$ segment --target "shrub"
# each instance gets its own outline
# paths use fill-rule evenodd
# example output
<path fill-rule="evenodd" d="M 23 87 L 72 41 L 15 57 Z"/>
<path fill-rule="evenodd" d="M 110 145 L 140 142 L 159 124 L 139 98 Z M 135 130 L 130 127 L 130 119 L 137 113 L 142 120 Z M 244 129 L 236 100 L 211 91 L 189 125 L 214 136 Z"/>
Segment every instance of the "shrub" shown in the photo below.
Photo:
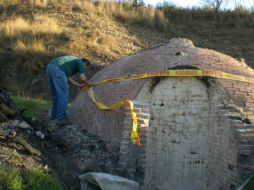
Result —
<path fill-rule="evenodd" d="M 0 183 L 4 185 L 4 187 L 8 190 L 22 190 L 23 188 L 23 181 L 19 171 L 18 170 L 14 168 L 1 165 L 0 166 Z"/>
<path fill-rule="evenodd" d="M 54 176 L 46 174 L 43 171 L 39 170 L 32 170 L 34 171 L 29 171 L 26 176 L 27 184 L 27 188 L 31 190 L 60 190 L 62 189 L 59 181 Z"/>
<path fill-rule="evenodd" d="M 61 184 L 57 178 L 49 174 L 47 174 L 41 170 L 32 170 L 24 171 L 24 173 L 23 178 L 20 171 L 16 168 L 9 166 L 0 164 L 0 185 L 3 185 L 5 190 L 57 190 L 61 190 L 62 188 Z"/>
<path fill-rule="evenodd" d="M 44 44 L 42 40 L 35 40 L 31 42 L 26 43 L 21 40 L 19 40 L 14 44 L 13 49 L 14 50 L 17 52 L 25 54 L 31 54 L 35 53 L 38 54 L 46 54 L 46 49 Z"/>
<path fill-rule="evenodd" d="M 95 2 L 83 0 L 77 0 L 75 4 L 72 8 L 76 11 L 80 11 L 83 10 L 91 14 L 92 13 L 102 14 L 106 16 L 111 16 L 116 18 L 125 23 L 138 25 L 140 26 L 153 28 L 162 31 L 167 31 L 168 26 L 169 24 L 168 19 L 164 17 L 164 13 L 158 9 L 153 8 L 151 7 L 149 8 L 141 6 L 134 6 L 130 3 L 126 2 L 121 2 L 121 3 L 110 1 L 105 2 L 101 1 L 95 1 Z"/>

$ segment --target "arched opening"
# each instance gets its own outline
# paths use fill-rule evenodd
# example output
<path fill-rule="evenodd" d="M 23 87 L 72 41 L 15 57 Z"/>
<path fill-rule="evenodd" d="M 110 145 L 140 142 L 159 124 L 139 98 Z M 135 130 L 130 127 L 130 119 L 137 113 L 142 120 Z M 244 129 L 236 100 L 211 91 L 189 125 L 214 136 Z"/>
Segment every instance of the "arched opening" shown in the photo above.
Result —
<path fill-rule="evenodd" d="M 145 98 L 149 98 L 151 117 L 149 131 L 147 139 L 146 158 L 145 177 L 144 181 L 145 185 L 145 189 L 187 189 L 200 190 L 207 189 L 208 183 L 208 175 L 209 133 L 209 105 L 207 87 L 203 82 L 194 78 L 168 78 L 157 82 L 152 88 L 145 85 L 138 96 L 140 99 L 144 92 L 150 90 L 150 95 Z"/>

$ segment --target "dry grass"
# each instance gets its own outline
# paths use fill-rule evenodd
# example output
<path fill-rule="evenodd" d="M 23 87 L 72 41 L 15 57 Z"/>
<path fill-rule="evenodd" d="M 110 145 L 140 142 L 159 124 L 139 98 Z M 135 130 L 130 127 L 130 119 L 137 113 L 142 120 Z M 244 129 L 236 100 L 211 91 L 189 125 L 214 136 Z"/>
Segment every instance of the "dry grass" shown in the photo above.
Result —
<path fill-rule="evenodd" d="M 0 25 L 0 49 L 1 55 L 12 52 L 13 57 L 17 57 L 15 59 L 19 60 L 18 68 L 25 70 L 27 75 L 34 73 L 40 73 L 43 68 L 44 68 L 45 62 L 51 54 L 55 54 L 56 52 L 49 51 L 49 48 L 52 43 L 57 44 L 55 43 L 59 41 L 58 36 L 60 36 L 62 32 L 62 28 L 58 25 L 56 20 L 45 15 L 32 15 L 31 19 L 26 19 L 22 17 L 18 16 L 13 16 L 3 21 Z"/>
<path fill-rule="evenodd" d="M 44 7 L 47 6 L 48 2 L 48 0 L 29 0 L 29 3 L 34 6 L 40 6 Z"/>
<path fill-rule="evenodd" d="M 58 3 L 62 0 L 48 0 L 46 9 L 39 1 L 34 3 L 28 0 L 5 1 L 6 5 L 1 3 L 4 2 L 0 0 L 0 6 L 4 12 L 0 17 L 0 62 L 4 62 L 14 74 L 14 83 L 17 81 L 15 77 L 18 76 L 21 82 L 12 88 L 18 88 L 18 91 L 25 92 L 25 89 L 30 89 L 30 84 L 33 79 L 45 73 L 45 67 L 49 60 L 57 56 L 67 54 L 86 57 L 95 65 L 95 69 L 90 71 L 87 75 L 92 76 L 99 68 L 123 57 L 134 53 L 141 50 L 145 47 L 156 44 L 162 38 L 157 29 L 157 22 L 160 19 L 163 24 L 163 14 L 158 14 L 155 9 L 151 8 L 147 9 L 143 7 L 133 7 L 130 3 L 102 2 L 64 0 L 64 3 Z M 17 73 L 26 73 L 24 76 Z"/>
<path fill-rule="evenodd" d="M 82 11 L 83 10 L 91 14 L 91 13 L 102 14 L 106 16 L 113 17 L 117 18 L 126 23 L 130 24 L 134 24 L 138 25 L 142 27 L 151 27 L 156 30 L 157 29 L 164 31 L 167 31 L 169 23 L 167 19 L 164 17 L 164 13 L 161 11 L 157 9 L 153 8 L 148 8 L 140 6 L 141 7 L 135 7 L 131 5 L 131 4 L 127 2 L 119 3 L 112 1 L 102 2 L 104 1 L 97 1 L 95 2 L 87 0 L 76 0 L 73 9 L 78 11 Z"/>
<path fill-rule="evenodd" d="M 22 4 L 27 6 L 40 7 L 45 7 L 49 5 L 60 5 L 65 0 L 5 0 L 4 2 L 4 0 L 1 2 L 0 0 L 0 3 L 4 3 L 6 5 L 11 5 Z"/>
<path fill-rule="evenodd" d="M 9 37 L 13 37 L 21 33 L 25 32 L 29 32 L 31 29 L 31 25 L 25 20 L 21 17 L 17 17 L 19 18 L 11 19 L 6 21 L 1 24 L 0 25 L 0 30 L 1 36 Z"/>
<path fill-rule="evenodd" d="M 0 24 L 0 33 L 5 37 L 13 37 L 21 34 L 28 33 L 32 34 L 33 35 L 44 34 L 48 34 L 53 35 L 60 34 L 62 31 L 55 20 L 44 15 L 35 15 L 34 20 L 32 21 L 25 20 L 24 18 L 20 17 L 16 17 L 12 19 L 9 19 Z"/>
<path fill-rule="evenodd" d="M 140 50 L 148 45 L 146 40 L 143 41 L 138 39 L 135 35 L 130 35 L 130 34 L 127 28 L 123 27 L 122 23 L 123 23 L 129 26 L 134 26 L 145 29 L 156 31 L 164 31 L 168 30 L 168 20 L 164 16 L 163 12 L 153 8 L 139 7 L 135 7 L 128 3 L 120 3 L 107 1 L 107 2 L 98 1 L 94 2 L 87 0 L 76 0 L 74 5 L 72 7 L 72 11 L 88 15 L 88 19 L 84 21 L 83 26 L 86 40 L 83 45 L 79 36 L 74 37 L 70 44 L 69 49 L 73 49 L 90 54 L 91 57 L 96 51 L 97 58 L 101 64 L 107 63 L 119 59 L 123 56 L 131 54 Z M 89 19 L 90 18 L 92 22 Z"/>
<path fill-rule="evenodd" d="M 59 35 L 62 31 L 55 20 L 44 15 L 35 15 L 33 20 L 29 21 L 21 17 L 15 17 L 7 20 L 0 24 L 0 32 L 1 36 L 0 39 L 6 42 L 6 44 L 9 44 L 9 48 L 13 49 L 16 52 L 24 53 L 28 53 L 45 54 L 46 52 L 45 44 L 46 42 L 45 38 L 50 39 L 54 38 L 54 36 Z"/>
<path fill-rule="evenodd" d="M 43 41 L 41 40 L 33 40 L 32 42 L 26 43 L 20 40 L 18 40 L 14 45 L 13 47 L 14 51 L 19 52 L 28 53 L 32 54 L 30 53 L 42 54 L 46 54 L 46 49 Z"/>
<path fill-rule="evenodd" d="M 31 24 L 31 29 L 34 35 L 35 34 L 41 33 L 44 34 L 53 34 L 51 35 L 59 34 L 63 31 L 62 30 L 58 25 L 55 19 L 47 17 L 46 15 L 37 15 L 34 17 L 34 21 Z"/>

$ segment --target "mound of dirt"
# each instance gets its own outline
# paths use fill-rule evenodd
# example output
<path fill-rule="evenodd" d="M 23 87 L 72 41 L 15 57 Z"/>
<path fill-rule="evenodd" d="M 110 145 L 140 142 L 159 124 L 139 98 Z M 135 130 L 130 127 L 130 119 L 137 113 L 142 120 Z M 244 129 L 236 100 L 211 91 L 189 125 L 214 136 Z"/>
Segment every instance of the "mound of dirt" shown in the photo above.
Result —
<path fill-rule="evenodd" d="M 87 172 L 102 172 L 114 174 L 117 174 L 116 168 L 117 156 L 112 155 L 107 149 L 103 140 L 96 136 L 88 133 L 82 129 L 77 125 L 71 125 L 55 128 L 57 127 L 50 127 L 44 122 L 34 119 L 23 119 L 20 115 L 18 110 L 12 101 L 6 90 L 2 89 L 0 91 L 0 111 L 1 115 L 0 126 L 0 165 L 3 164 L 16 167 L 22 171 L 28 170 L 41 169 L 56 175 L 64 185 L 66 189 L 80 189 L 80 184 L 78 176 Z"/>
<path fill-rule="evenodd" d="M 73 189 L 79 189 L 79 181 L 78 176 L 85 173 L 90 172 L 102 172 L 114 174 L 118 174 L 116 169 L 116 165 L 118 157 L 110 153 L 107 149 L 104 142 L 100 137 L 90 134 L 86 131 L 81 128 L 77 125 L 70 125 L 63 127 L 59 128 L 50 133 L 48 137 L 46 137 L 44 145 L 46 146 L 43 150 L 43 155 L 47 157 L 48 162 L 49 166 L 53 168 L 61 179 L 67 182 L 68 180 L 68 188 Z"/>

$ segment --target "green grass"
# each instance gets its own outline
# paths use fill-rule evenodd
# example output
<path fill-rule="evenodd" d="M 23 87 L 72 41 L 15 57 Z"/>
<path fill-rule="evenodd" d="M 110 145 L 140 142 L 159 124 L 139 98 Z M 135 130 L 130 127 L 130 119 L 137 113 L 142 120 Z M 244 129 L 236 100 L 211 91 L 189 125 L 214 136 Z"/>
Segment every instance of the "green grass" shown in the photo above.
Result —
<path fill-rule="evenodd" d="M 27 174 L 27 185 L 29 190 L 58 190 L 62 189 L 60 184 L 58 180 L 54 176 L 46 174 L 43 171 L 39 170 L 35 170 L 33 171 L 29 171 Z"/>
<path fill-rule="evenodd" d="M 22 114 L 26 117 L 39 119 L 43 113 L 44 112 L 50 109 L 51 103 L 47 101 L 38 99 L 25 98 L 19 97 L 13 96 L 15 97 L 12 97 L 17 106 L 21 109 L 25 109 L 24 113 Z"/>
<path fill-rule="evenodd" d="M 60 183 L 58 179 L 55 177 L 40 170 L 31 170 L 23 172 L 24 173 L 22 176 L 20 171 L 16 168 L 5 165 L 0 165 L 0 190 L 2 185 L 4 189 L 9 190 L 61 190 L 62 188 Z"/>
<path fill-rule="evenodd" d="M 14 168 L 10 168 L 5 166 L 0 165 L 0 184 L 3 184 L 6 189 L 9 190 L 22 190 L 23 188 L 22 178 L 19 171 L 18 170 Z"/>

